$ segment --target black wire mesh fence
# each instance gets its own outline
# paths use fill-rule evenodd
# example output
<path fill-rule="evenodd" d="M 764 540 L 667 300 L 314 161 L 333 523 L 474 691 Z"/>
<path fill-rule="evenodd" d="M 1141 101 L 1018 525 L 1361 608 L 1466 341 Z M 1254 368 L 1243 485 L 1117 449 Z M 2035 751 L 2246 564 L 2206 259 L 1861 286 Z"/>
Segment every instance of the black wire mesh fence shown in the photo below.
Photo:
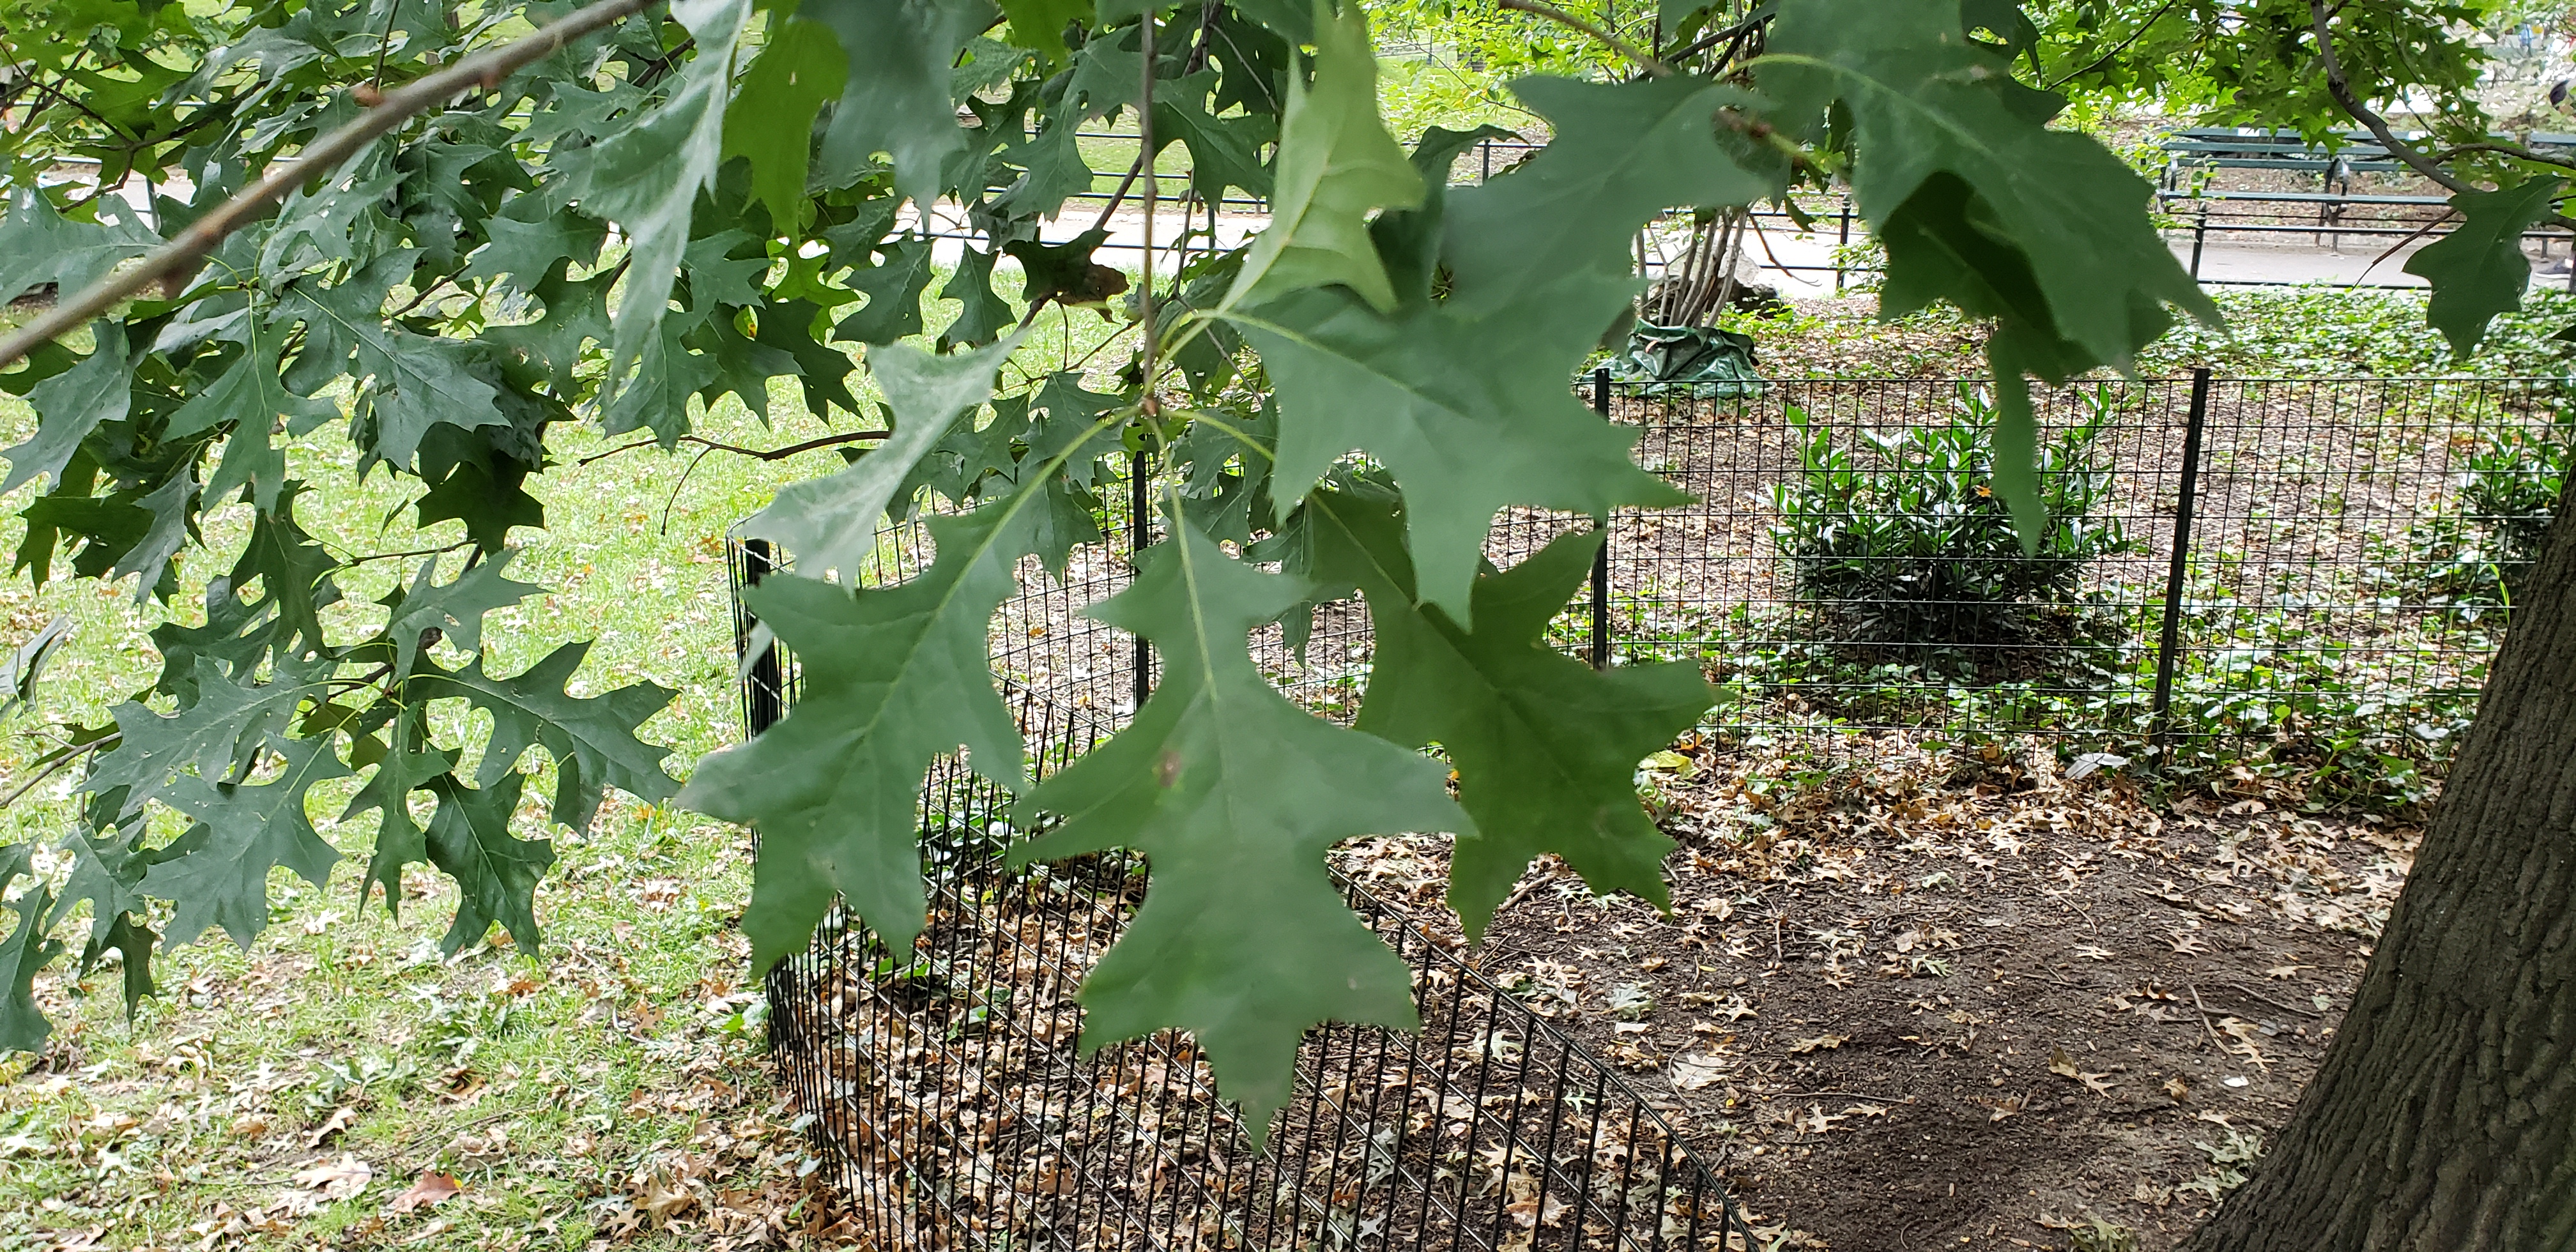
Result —
<path fill-rule="evenodd" d="M 2175 752 L 2225 757 L 2290 743 L 2370 756 L 2381 769 L 2439 761 L 2470 716 L 2509 611 L 2512 582 L 2536 554 L 2569 460 L 2557 378 L 2219 379 L 2204 377 L 2093 382 L 2039 394 L 2042 493 L 2053 513 L 2037 556 L 2026 557 L 1991 486 L 1988 384 L 1978 380 L 1805 380 L 1774 383 L 1757 396 L 1705 399 L 1596 380 L 1591 389 L 1614 420 L 1639 428 L 1638 458 L 1697 497 L 1692 506 L 1615 515 L 1593 606 L 1578 602 L 1560 622 L 1562 646 L 1619 660 L 1700 659 L 1733 702 L 1714 719 L 1726 734 L 1862 751 L 1887 732 L 2051 735 L 2064 743 L 2125 751 L 2163 741 Z M 1498 529 L 1495 558 L 1505 564 L 1582 519 L 1517 515 Z"/>
<path fill-rule="evenodd" d="M 1637 457 L 1697 497 L 1683 508 L 1615 514 L 1596 575 L 1554 624 L 1555 643 L 1598 664 L 1697 659 L 1729 698 L 1710 720 L 1720 740 L 1843 756 L 2009 737 L 2210 760 L 2288 749 L 2364 760 L 2383 775 L 2435 768 L 2468 718 L 2570 459 L 2557 379 L 2215 379 L 2205 376 L 2087 383 L 2039 395 L 2043 535 L 2029 554 L 1993 488 L 1992 412 L 1981 380 L 1799 380 L 1723 397 L 1590 377 L 1580 390 L 1639 437 Z M 924 858 L 933 884 L 930 926 L 914 951 L 896 954 L 842 919 L 770 975 L 774 1051 L 877 1241 L 888 1247 L 1699 1249 L 1750 1245 L 1722 1184 L 1654 1104 L 1484 976 L 1446 937 L 1349 887 L 1351 905 L 1413 966 L 1425 1027 L 1418 1037 L 1340 1025 L 1312 1032 L 1301 1053 L 1298 1090 L 1265 1149 L 1255 1151 L 1186 1038 L 1168 1034 L 1080 1055 L 1073 992 L 1141 899 L 1142 865 L 1116 856 L 1010 872 L 1008 798 L 952 762 L 934 771 L 924 795 Z M 1079 614 L 1126 584 L 1145 464 L 1096 486 L 1102 541 L 1077 549 L 1061 581 L 1031 570 L 995 619 L 993 668 L 1043 776 L 1108 736 L 1143 697 L 1151 661 L 1133 638 Z M 1301 654 L 1273 626 L 1255 639 L 1256 657 L 1291 694 L 1327 717 L 1354 712 L 1370 661 L 1365 613 L 1323 605 Z M 738 612 L 746 723 L 756 734 L 794 704 L 795 665 Z M 1502 566 L 1595 519 L 1515 510 L 1498 519 L 1487 551 Z M 905 578 L 929 556 L 917 524 L 888 530 L 873 579 Z M 758 543 L 734 545 L 736 582 L 757 581 L 774 561 Z"/>
<path fill-rule="evenodd" d="M 1417 923 L 1347 883 L 1349 904 L 1411 966 L 1423 1024 L 1418 1035 L 1337 1024 L 1313 1030 L 1299 1053 L 1296 1092 L 1257 1151 L 1189 1039 L 1172 1031 L 1081 1055 L 1076 988 L 1127 924 L 1146 887 L 1142 860 L 1106 855 L 1012 872 L 1001 855 L 1014 839 L 1009 796 L 950 760 L 934 768 L 923 795 L 923 857 L 931 888 L 929 925 L 911 952 L 897 953 L 837 912 L 807 949 L 768 973 L 772 1049 L 821 1154 L 853 1200 L 866 1239 L 883 1248 L 1240 1249 L 1751 1250 L 1751 1234 L 1722 1184 L 1659 1111 L 1602 1062 L 1481 974 L 1444 930 Z M 1042 778 L 1105 738 L 1135 707 L 1139 653 L 1132 638 L 1078 616 L 1078 609 L 1123 587 L 1136 532 L 1127 484 L 1103 484 L 1099 520 L 1107 541 L 1079 552 L 1060 583 L 1028 570 L 1027 591 L 996 615 L 995 670 Z M 762 635 L 736 598 L 746 726 L 756 734 L 794 705 L 795 659 Z M 877 578 L 902 578 L 928 557 L 916 526 L 887 531 Z M 757 541 L 732 545 L 737 588 L 776 569 L 775 554 Z M 1317 647 L 1343 646 L 1351 635 L 1325 631 Z"/>

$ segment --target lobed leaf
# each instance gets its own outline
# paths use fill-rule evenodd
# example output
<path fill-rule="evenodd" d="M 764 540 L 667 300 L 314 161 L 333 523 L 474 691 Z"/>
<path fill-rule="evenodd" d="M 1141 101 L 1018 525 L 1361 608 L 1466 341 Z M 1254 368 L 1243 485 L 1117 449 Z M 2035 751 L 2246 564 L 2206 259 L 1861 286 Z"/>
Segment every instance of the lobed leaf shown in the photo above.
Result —
<path fill-rule="evenodd" d="M 1241 1102 L 1256 1146 L 1292 1090 L 1296 1048 L 1307 1028 L 1331 1019 L 1413 1029 L 1417 1022 L 1406 964 L 1351 913 L 1326 871 L 1325 852 L 1343 838 L 1418 830 L 1474 831 L 1473 822 L 1447 797 L 1444 770 L 1418 754 L 1312 716 L 1283 698 L 1251 661 L 1248 634 L 1309 597 L 1304 583 L 1235 560 L 1175 514 L 1166 513 L 1175 538 L 1139 554 L 1136 582 L 1085 615 L 1152 640 L 1162 664 L 1162 683 L 1124 730 L 1030 792 L 1023 809 L 1064 814 L 1063 826 L 1013 850 L 1014 863 L 1066 858 L 1123 846 L 1143 853 L 1152 865 L 1151 886 L 1133 921 L 1083 984 L 1085 1051 L 1168 1027 L 1189 1029 L 1204 1048 L 1226 1094 Z"/>

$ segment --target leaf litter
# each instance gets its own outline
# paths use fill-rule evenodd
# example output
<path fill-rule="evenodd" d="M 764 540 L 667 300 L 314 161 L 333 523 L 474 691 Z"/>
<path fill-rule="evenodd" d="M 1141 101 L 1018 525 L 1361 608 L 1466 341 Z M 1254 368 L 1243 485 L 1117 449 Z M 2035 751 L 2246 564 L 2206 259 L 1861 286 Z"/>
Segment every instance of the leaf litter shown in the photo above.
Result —
<path fill-rule="evenodd" d="M 2069 1229 L 2150 1252 L 2172 1246 L 2243 1172 L 2197 1147 L 2213 1109 L 2249 1136 L 2275 1131 L 2321 1055 L 2408 870 L 2418 830 L 2389 816 L 2313 814 L 2267 779 L 2234 778 L 2157 803 L 2112 760 L 2066 769 L 2043 741 L 1947 748 L 1892 734 L 1825 763 L 1792 751 L 1689 735 L 1649 761 L 1660 826 L 1683 846 L 1666 863 L 1675 905 L 1667 916 L 1630 897 L 1596 897 L 1558 860 L 1536 860 L 1470 958 L 1555 1024 L 1678 1103 L 1675 1119 L 1785 1247 L 1879 1247 L 1894 1229 L 1920 1245 L 2061 1246 Z M 1446 841 L 1431 837 L 1352 841 L 1338 853 L 1344 870 L 1424 917 L 1441 916 Z"/>

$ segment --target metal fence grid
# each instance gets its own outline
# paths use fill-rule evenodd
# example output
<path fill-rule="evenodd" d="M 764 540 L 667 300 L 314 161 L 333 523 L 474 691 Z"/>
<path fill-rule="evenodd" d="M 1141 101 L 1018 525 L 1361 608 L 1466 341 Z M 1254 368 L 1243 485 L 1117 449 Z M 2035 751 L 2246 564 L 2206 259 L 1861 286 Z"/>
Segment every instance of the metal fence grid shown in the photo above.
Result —
<path fill-rule="evenodd" d="M 2051 482 L 2086 475 L 2096 556 L 2007 610 L 2029 619 L 1997 634 L 1994 602 L 1915 597 L 1905 612 L 1822 588 L 1810 572 L 1817 474 L 1903 484 L 1928 469 L 1918 433 L 1983 420 L 1981 380 L 1797 380 L 1718 398 L 1587 378 L 1579 388 L 1611 419 L 1638 430 L 1637 457 L 1697 497 L 1679 509 L 1616 512 L 1596 575 L 1554 624 L 1555 643 L 1598 664 L 1697 659 L 1732 697 L 1714 718 L 1721 736 L 1853 755 L 1892 737 L 2043 735 L 2066 748 L 2260 751 L 2307 734 L 2435 760 L 2470 714 L 2508 610 L 2497 498 L 2526 500 L 2566 463 L 2558 379 L 2212 379 L 2089 382 L 2037 396 Z M 950 761 L 933 771 L 922 805 L 932 921 L 915 952 L 895 955 L 840 918 L 770 974 L 773 1048 L 819 1143 L 884 1247 L 1674 1249 L 1750 1246 L 1723 1186 L 1652 1104 L 1423 927 L 1350 886 L 1351 905 L 1412 965 L 1426 1025 L 1419 1037 L 1340 1025 L 1312 1032 L 1300 1054 L 1298 1088 L 1266 1148 L 1255 1153 L 1187 1039 L 1169 1033 L 1079 1056 L 1073 990 L 1123 926 L 1144 885 L 1140 864 L 1117 856 L 1007 872 L 1008 798 Z M 994 669 L 1042 776 L 1084 752 L 1132 713 L 1151 673 L 1139 641 L 1078 614 L 1127 583 L 1146 465 L 1140 456 L 1094 485 L 1102 541 L 1077 550 L 1061 581 L 1030 568 L 995 620 Z M 1256 658 L 1292 694 L 1325 716 L 1349 716 L 1368 671 L 1369 627 L 1356 604 L 1322 605 L 1302 657 L 1272 627 L 1255 638 Z M 794 704 L 797 667 L 738 611 L 746 724 L 756 734 Z M 1487 551 L 1502 566 L 1595 519 L 1514 510 L 1498 518 Z M 873 580 L 908 577 L 928 556 L 917 522 L 888 530 Z M 1921 557 L 1865 555 L 1845 562 L 1900 587 Z M 737 586 L 774 568 L 765 547 L 735 544 Z M 1980 627 L 1946 639 L 1951 608 Z M 1901 616 L 1912 634 L 1872 633 Z"/>
<path fill-rule="evenodd" d="M 1076 988 L 1124 927 L 1146 884 L 1140 859 L 1104 855 L 1013 873 L 1000 856 L 1013 839 L 1008 796 L 951 760 L 935 766 L 923 794 L 923 858 L 931 886 L 930 923 L 912 953 L 896 954 L 836 912 L 808 949 L 768 973 L 772 1050 L 818 1149 L 853 1200 L 866 1238 L 886 1248 L 1246 1249 L 1564 1249 L 1591 1252 L 1751 1252 L 1751 1235 L 1716 1172 L 1693 1155 L 1669 1120 L 1599 1059 L 1487 979 L 1446 936 L 1345 883 L 1349 904 L 1411 966 L 1424 1026 L 1418 1035 L 1337 1024 L 1311 1031 L 1299 1054 L 1296 1091 L 1258 1152 L 1188 1039 L 1174 1031 L 1080 1055 Z M 1078 551 L 1062 582 L 1025 570 L 1024 592 L 996 614 L 995 674 L 1028 739 L 1033 774 L 1047 776 L 1104 738 L 1134 710 L 1140 652 L 1132 637 L 1079 617 L 1076 610 L 1125 586 L 1140 458 L 1097 492 L 1103 542 Z M 755 734 L 794 706 L 796 660 L 764 637 L 736 594 L 746 727 Z M 869 581 L 906 577 L 928 558 L 917 523 L 890 528 Z M 733 543 L 736 590 L 779 566 L 765 544 Z M 1309 657 L 1346 657 L 1353 635 L 1330 612 Z M 1265 651 L 1274 674 L 1296 681 L 1274 626 Z M 1328 679 L 1301 688 L 1330 702 L 1341 686 Z"/>
<path fill-rule="evenodd" d="M 2516 520 L 2479 511 L 2489 496 L 2530 496 L 2533 480 L 2563 472 L 2567 431 L 2557 420 L 2561 380 L 2546 378 L 2201 379 L 2100 381 L 2038 394 L 2043 447 L 2088 422 L 2098 428 L 2079 458 L 2042 474 L 2098 476 L 2089 522 L 2119 536 L 2112 550 L 2084 564 L 2073 593 L 2029 608 L 2064 628 L 2056 637 L 1922 641 L 1869 630 L 1871 604 L 1837 598 L 1800 577 L 1799 511 L 1813 450 L 1828 446 L 1850 472 L 1895 484 L 1925 471 L 1904 432 L 1975 419 L 1989 385 L 1981 380 L 1802 380 L 1774 383 L 1756 396 L 1703 400 L 1598 380 L 1589 388 L 1612 419 L 1639 429 L 1638 459 L 1695 495 L 1694 505 L 1614 516 L 1595 607 L 1578 602 L 1560 623 L 1563 647 L 1622 660 L 1699 659 L 1737 701 L 1719 720 L 1738 736 L 1807 735 L 1831 748 L 1895 730 L 2036 733 L 2107 747 L 2137 746 L 2158 735 L 2185 746 L 2241 753 L 2293 734 L 2323 732 L 2438 757 L 2471 712 L 2504 621 L 2509 593 L 2461 594 L 2462 564 L 2498 560 L 2498 533 Z M 1499 530 L 1494 556 L 1505 564 L 1581 519 L 1514 516 Z M 1917 569 L 1939 561 L 1891 555 L 1886 564 Z M 1925 598 L 1916 609 L 1987 607 Z"/>

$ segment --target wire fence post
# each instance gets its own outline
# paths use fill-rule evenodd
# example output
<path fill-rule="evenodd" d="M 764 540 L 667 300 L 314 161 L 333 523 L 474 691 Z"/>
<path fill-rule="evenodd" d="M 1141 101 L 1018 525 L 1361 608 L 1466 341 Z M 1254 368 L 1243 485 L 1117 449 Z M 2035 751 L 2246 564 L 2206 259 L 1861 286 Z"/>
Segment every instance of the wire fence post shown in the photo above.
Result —
<path fill-rule="evenodd" d="M 1137 561 L 1151 541 L 1147 453 L 1140 449 L 1131 453 L 1129 463 L 1130 485 L 1130 565 L 1131 579 L 1138 571 Z M 1141 633 L 1133 640 L 1133 706 L 1130 714 L 1140 711 L 1151 693 L 1151 645 Z"/>
<path fill-rule="evenodd" d="M 1834 257 L 1835 291 L 1838 296 L 1843 293 L 1845 285 L 1845 259 L 1849 245 L 1852 217 L 1852 203 L 1850 195 L 1847 191 L 1842 198 L 1838 236 L 1838 244 Z"/>
<path fill-rule="evenodd" d="M 743 674 L 744 709 L 747 737 L 755 737 L 777 723 L 784 714 L 784 674 L 778 650 L 774 643 L 764 646 L 758 658 L 751 658 Z M 776 566 L 773 547 L 767 540 L 749 539 L 743 543 L 741 581 L 745 587 L 757 586 Z M 745 642 L 742 651 L 747 651 L 757 620 L 750 609 L 737 601 L 737 637 Z"/>
<path fill-rule="evenodd" d="M 1604 538 L 1596 554 L 1591 580 L 1591 614 L 1590 661 L 1595 669 L 1607 669 L 1610 663 L 1610 619 L 1609 602 L 1610 544 L 1609 513 L 1599 519 Z M 1610 411 L 1611 378 L 1608 366 L 1599 366 L 1593 373 L 1592 401 L 1594 409 L 1606 419 Z"/>
<path fill-rule="evenodd" d="M 2188 275 L 2196 282 L 2200 279 L 2201 264 L 2208 222 L 2208 209 L 2204 206 L 2200 211 L 2194 229 L 2193 245 Z"/>
<path fill-rule="evenodd" d="M 2179 650 L 2180 614 L 2187 573 L 2190 540 L 2196 501 L 2196 489 L 2212 373 L 2207 367 L 2194 369 L 2172 543 L 2172 552 L 2164 598 L 2154 687 L 2151 699 L 2150 742 L 2161 769 L 2169 728 L 2169 713 L 2172 681 Z"/>

